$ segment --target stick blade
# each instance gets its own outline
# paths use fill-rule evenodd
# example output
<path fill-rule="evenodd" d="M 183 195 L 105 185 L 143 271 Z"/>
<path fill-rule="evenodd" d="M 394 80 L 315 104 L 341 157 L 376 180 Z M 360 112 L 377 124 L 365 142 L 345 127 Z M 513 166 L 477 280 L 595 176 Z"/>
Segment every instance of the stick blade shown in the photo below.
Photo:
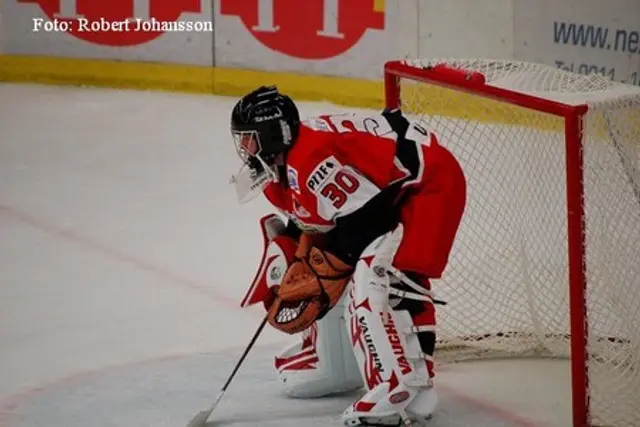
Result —
<path fill-rule="evenodd" d="M 211 411 L 206 410 L 208 411 L 202 411 L 195 415 L 187 425 L 186 427 L 206 427 L 207 421 L 209 417 Z"/>

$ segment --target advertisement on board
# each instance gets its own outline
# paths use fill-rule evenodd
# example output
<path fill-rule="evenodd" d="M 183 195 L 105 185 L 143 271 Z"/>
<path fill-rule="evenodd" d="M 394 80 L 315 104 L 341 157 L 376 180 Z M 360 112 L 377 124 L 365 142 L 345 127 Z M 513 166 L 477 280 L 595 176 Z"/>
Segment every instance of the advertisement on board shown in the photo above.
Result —
<path fill-rule="evenodd" d="M 305 0 L 219 0 L 217 4 L 215 45 L 216 65 L 223 67 L 256 69 L 366 78 L 382 77 L 383 62 L 396 55 L 396 35 L 399 31 L 399 23 L 396 17 L 399 0 Z"/>
<path fill-rule="evenodd" d="M 618 0 L 596 1 L 572 0 L 516 0 L 515 17 L 515 58 L 528 61 L 541 62 L 582 74 L 598 73 L 614 80 L 640 86 L 640 2 L 636 0 Z"/>
<path fill-rule="evenodd" d="M 0 7 L 2 47 L 4 53 L 69 58 L 111 59 L 120 61 L 165 63 L 314 75 L 380 79 L 385 61 L 404 57 L 439 58 L 479 58 L 510 59 L 539 62 L 583 74 L 598 73 L 618 81 L 640 85 L 640 2 L 636 0 L 488 0 L 480 2 L 473 0 L 259 0 L 112 0 L 106 2 L 92 0 L 5 0 Z"/>
<path fill-rule="evenodd" d="M 129 61 L 153 61 L 199 65 L 212 65 L 213 35 L 212 9 L 210 3 L 202 0 L 111 0 L 107 2 L 91 0 L 8 0 L 4 2 L 2 14 L 12 17 L 5 22 L 5 53 L 82 58 L 115 59 Z"/>

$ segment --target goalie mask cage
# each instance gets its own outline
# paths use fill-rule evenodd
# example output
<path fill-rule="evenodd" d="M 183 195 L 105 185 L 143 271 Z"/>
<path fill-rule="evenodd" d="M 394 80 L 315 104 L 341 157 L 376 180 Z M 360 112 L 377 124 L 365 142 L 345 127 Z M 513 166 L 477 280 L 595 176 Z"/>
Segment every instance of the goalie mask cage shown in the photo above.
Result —
<path fill-rule="evenodd" d="M 613 82 L 598 75 L 578 75 L 541 64 L 485 60 L 404 60 L 388 62 L 385 67 L 386 105 L 390 108 L 402 107 L 403 111 L 439 136 L 441 144 L 451 150 L 463 166 L 468 182 L 467 208 L 444 277 L 433 282 L 435 293 L 449 304 L 439 308 L 437 356 L 438 364 L 498 357 L 546 357 L 570 359 L 573 426 L 640 427 L 640 205 L 640 88 Z"/>

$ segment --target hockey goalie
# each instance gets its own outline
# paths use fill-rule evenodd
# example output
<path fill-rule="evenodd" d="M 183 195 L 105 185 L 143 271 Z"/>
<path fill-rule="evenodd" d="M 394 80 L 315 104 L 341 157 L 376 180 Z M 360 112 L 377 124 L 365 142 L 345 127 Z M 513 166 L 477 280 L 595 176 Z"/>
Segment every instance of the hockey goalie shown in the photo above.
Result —
<path fill-rule="evenodd" d="M 243 166 L 233 180 L 242 203 L 262 193 L 283 215 L 268 215 L 260 220 L 264 239 L 264 255 L 253 283 L 241 306 L 263 303 L 271 326 L 287 334 L 300 334 L 301 340 L 274 357 L 279 381 L 288 397 L 312 398 L 364 388 L 362 397 L 343 411 L 342 420 L 345 425 L 425 425 L 435 411 L 438 399 L 434 385 L 434 359 L 436 310 L 429 280 L 442 276 L 465 208 L 467 183 L 460 165 L 451 153 L 441 145 L 435 134 L 411 122 L 398 110 L 385 110 L 379 115 L 364 116 L 353 114 L 318 116 L 301 122 L 296 103 L 273 87 L 261 87 L 240 99 L 231 113 L 231 132 Z"/>

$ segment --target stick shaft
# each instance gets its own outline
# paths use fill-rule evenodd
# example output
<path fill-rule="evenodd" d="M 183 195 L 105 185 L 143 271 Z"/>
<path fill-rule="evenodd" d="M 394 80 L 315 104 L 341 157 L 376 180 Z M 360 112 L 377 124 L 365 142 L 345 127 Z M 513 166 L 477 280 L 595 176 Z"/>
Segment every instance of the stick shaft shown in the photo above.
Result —
<path fill-rule="evenodd" d="M 227 387 L 228 387 L 254 345 L 265 326 L 267 322 L 267 316 L 265 316 L 248 345 L 247 346 L 239 360 L 235 366 L 231 374 L 222 388 L 222 392 L 226 391 Z M 223 394 L 221 394 L 216 402 L 219 401 Z"/>
<path fill-rule="evenodd" d="M 204 427 L 204 426 L 214 410 L 216 408 L 233 379 L 260 335 L 267 322 L 267 316 L 265 316 L 257 330 L 238 361 L 229 377 L 220 391 L 216 399 L 208 409 L 197 414 L 189 423 L 186 427 Z"/>

